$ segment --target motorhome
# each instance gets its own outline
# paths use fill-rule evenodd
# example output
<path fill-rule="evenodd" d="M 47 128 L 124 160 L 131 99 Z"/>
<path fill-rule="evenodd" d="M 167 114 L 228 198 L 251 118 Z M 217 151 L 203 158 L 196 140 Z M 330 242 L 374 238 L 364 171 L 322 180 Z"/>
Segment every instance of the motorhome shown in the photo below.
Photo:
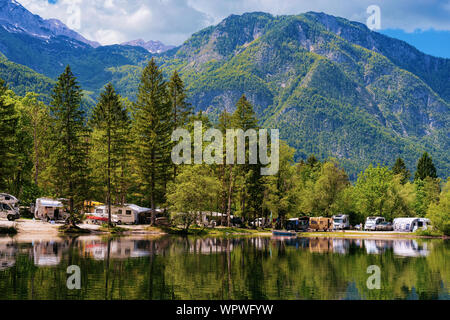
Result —
<path fill-rule="evenodd" d="M 1 193 L 0 196 L 0 218 L 5 218 L 9 220 L 9 221 L 13 221 L 20 218 L 19 208 L 17 205 L 19 201 L 18 200 L 18 199 L 11 195 L 3 193 Z"/>
<path fill-rule="evenodd" d="M 336 230 L 342 230 L 349 229 L 350 227 L 350 223 L 349 216 L 347 215 L 336 215 L 332 217 L 333 221 L 333 229 Z"/>
<path fill-rule="evenodd" d="M 378 225 L 386 221 L 384 217 L 367 217 L 364 227 L 364 230 L 369 231 L 367 230 L 374 231 L 377 229 L 377 225 Z"/>
<path fill-rule="evenodd" d="M 56 200 L 48 198 L 38 198 L 36 202 L 34 214 L 35 219 L 37 219 L 49 222 L 49 221 L 66 220 L 69 216 L 64 207 L 64 203 L 60 200 Z"/>
<path fill-rule="evenodd" d="M 331 218 L 321 217 L 311 217 L 309 221 L 309 228 L 315 231 L 327 231 L 331 229 L 332 227 L 332 220 Z"/>
<path fill-rule="evenodd" d="M 430 224 L 430 220 L 425 218 L 420 218 L 417 217 L 413 218 L 398 218 L 394 219 L 393 226 L 394 224 L 394 231 L 403 232 L 414 232 L 420 229 L 426 230 L 427 229 L 429 224 Z"/>
<path fill-rule="evenodd" d="M 112 221 L 120 225 L 123 224 L 136 224 L 143 223 L 146 221 L 145 217 L 151 213 L 151 209 L 142 207 L 132 204 L 126 204 L 122 206 L 111 206 Z M 108 211 L 107 206 L 97 206 L 95 210 L 95 215 L 100 215 L 106 217 L 108 216 Z"/>

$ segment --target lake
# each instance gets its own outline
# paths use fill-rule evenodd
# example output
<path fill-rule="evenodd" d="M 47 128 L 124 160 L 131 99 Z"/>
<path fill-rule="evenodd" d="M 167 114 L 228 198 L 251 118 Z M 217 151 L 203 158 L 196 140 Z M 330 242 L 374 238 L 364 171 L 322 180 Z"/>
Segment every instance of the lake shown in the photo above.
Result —
<path fill-rule="evenodd" d="M 0 300 L 11 299 L 44 299 L 48 300 L 69 299 L 199 299 L 203 300 L 228 299 L 420 299 L 449 299 L 450 269 L 446 262 L 450 252 L 450 242 L 446 240 L 399 239 L 391 240 L 327 238 L 303 238 L 289 239 L 265 237 L 217 238 L 148 237 L 138 236 L 113 238 L 92 236 L 84 236 L 76 238 L 21 239 L 5 237 L 0 237 Z M 72 265 L 80 266 L 81 289 L 69 290 L 67 286 L 67 268 Z M 378 266 L 380 271 L 380 289 L 369 289 L 367 285 L 368 278 L 373 274 L 367 272 L 368 266 Z"/>

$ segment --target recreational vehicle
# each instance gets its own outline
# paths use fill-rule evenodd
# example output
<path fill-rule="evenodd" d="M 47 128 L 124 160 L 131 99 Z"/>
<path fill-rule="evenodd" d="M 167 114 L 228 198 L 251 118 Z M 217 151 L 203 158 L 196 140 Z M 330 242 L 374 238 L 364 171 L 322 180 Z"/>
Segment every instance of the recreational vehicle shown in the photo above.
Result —
<path fill-rule="evenodd" d="M 393 226 L 394 224 L 394 231 L 403 232 L 414 232 L 420 229 L 426 230 L 427 229 L 429 224 L 430 224 L 430 220 L 425 218 L 419 218 L 415 217 L 417 218 L 398 218 L 394 219 Z"/>
<path fill-rule="evenodd" d="M 286 224 L 286 228 L 287 230 L 302 231 L 307 231 L 307 230 L 309 227 L 309 217 L 302 217 L 300 218 L 293 218 L 288 220 Z"/>
<path fill-rule="evenodd" d="M 17 205 L 18 203 L 18 199 L 11 195 L 2 193 L 1 195 L 0 193 L 0 218 L 5 218 L 9 220 L 9 221 L 13 221 L 20 218 L 19 209 Z"/>
<path fill-rule="evenodd" d="M 145 222 L 145 217 L 151 213 L 151 209 L 142 207 L 132 204 L 126 204 L 123 206 L 112 206 L 111 211 L 113 222 L 119 224 L 137 224 Z M 106 217 L 108 216 L 108 211 L 107 206 L 97 206 L 95 212 L 96 215 L 100 215 Z"/>
<path fill-rule="evenodd" d="M 68 218 L 69 214 L 64 210 L 64 205 L 61 201 L 48 198 L 41 198 L 36 200 L 35 210 L 34 214 L 34 218 L 49 222 L 50 221 L 64 220 Z"/>
<path fill-rule="evenodd" d="M 331 218 L 319 217 L 311 217 L 309 221 L 309 228 L 315 231 L 327 231 L 331 229 L 332 227 L 332 220 Z"/>
<path fill-rule="evenodd" d="M 364 227 L 364 230 L 368 231 L 366 230 L 374 231 L 376 230 L 378 225 L 386 221 L 384 217 L 368 217 L 366 220 Z"/>
<path fill-rule="evenodd" d="M 350 228 L 350 224 L 349 217 L 348 215 L 335 215 L 337 216 L 333 216 L 333 229 L 336 230 L 343 230 L 348 229 Z"/>

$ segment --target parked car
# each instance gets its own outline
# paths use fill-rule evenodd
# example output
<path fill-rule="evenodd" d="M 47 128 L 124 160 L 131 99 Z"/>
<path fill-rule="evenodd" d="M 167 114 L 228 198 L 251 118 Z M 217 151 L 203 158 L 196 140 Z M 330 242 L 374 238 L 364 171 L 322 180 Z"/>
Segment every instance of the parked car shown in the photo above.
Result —
<path fill-rule="evenodd" d="M 382 222 L 377 225 L 375 230 L 378 231 L 393 231 L 394 229 L 392 223 L 384 221 L 385 222 Z"/>
<path fill-rule="evenodd" d="M 383 222 L 385 222 L 385 218 L 383 217 L 368 217 L 366 220 L 364 227 L 364 230 L 369 231 L 375 231 L 377 226 L 378 225 Z"/>

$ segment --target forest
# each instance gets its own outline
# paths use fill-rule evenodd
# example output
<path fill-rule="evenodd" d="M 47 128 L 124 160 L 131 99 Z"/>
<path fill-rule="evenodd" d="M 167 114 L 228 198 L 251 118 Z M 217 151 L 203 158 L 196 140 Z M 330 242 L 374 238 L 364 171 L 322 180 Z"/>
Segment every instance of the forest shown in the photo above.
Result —
<path fill-rule="evenodd" d="M 0 79 L 0 191 L 16 195 L 24 206 L 43 196 L 68 199 L 68 210 L 73 224 L 79 223 L 85 200 L 101 201 L 109 205 L 134 203 L 152 208 L 152 223 L 155 223 L 155 208 L 164 208 L 173 221 L 187 229 L 194 225 L 198 212 L 222 212 L 228 219 L 222 223 L 229 225 L 231 215 L 241 217 L 246 224 L 257 218 L 279 218 L 282 223 L 291 217 L 308 216 L 332 216 L 336 214 L 349 214 L 352 224 L 361 223 L 367 216 L 382 216 L 389 220 L 398 217 L 420 216 L 430 218 L 435 228 L 446 235 L 450 234 L 450 178 L 438 177 L 431 157 L 426 151 L 417 162 L 416 172 L 410 173 L 401 157 L 389 167 L 374 163 L 360 172 L 355 182 L 351 180 L 340 164 L 341 159 L 330 158 L 321 162 L 313 155 L 294 162 L 295 150 L 281 140 L 279 154 L 279 172 L 272 176 L 261 176 L 261 164 L 234 165 L 230 164 L 217 164 L 173 165 L 171 158 L 172 147 L 171 134 L 175 128 L 185 128 L 193 134 L 194 121 L 203 121 L 203 131 L 213 127 L 223 132 L 229 128 L 247 130 L 260 128 L 260 122 L 250 101 L 244 95 L 237 101 L 234 113 L 222 112 L 215 122 L 202 112 L 194 113 L 194 108 L 188 103 L 186 88 L 176 70 L 168 80 L 153 59 L 143 68 L 135 103 L 119 95 L 111 83 L 105 86 L 94 108 L 88 109 L 83 102 L 83 91 L 69 65 L 58 78 L 53 88 L 51 97 L 43 97 L 29 90 L 21 96 L 9 89 L 7 83 Z"/>

